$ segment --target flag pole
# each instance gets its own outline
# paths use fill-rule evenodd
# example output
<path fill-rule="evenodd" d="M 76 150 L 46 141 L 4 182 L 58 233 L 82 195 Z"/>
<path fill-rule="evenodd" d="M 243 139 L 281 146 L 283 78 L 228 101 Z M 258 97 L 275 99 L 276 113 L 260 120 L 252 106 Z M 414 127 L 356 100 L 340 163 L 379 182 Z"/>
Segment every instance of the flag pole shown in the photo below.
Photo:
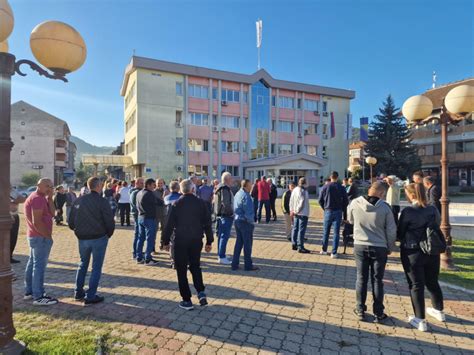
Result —
<path fill-rule="evenodd" d="M 261 55 L 260 51 L 262 39 L 262 20 L 260 19 L 259 18 L 256 22 L 256 29 L 257 55 L 257 70 L 260 70 L 261 65 L 260 64 L 261 59 Z"/>

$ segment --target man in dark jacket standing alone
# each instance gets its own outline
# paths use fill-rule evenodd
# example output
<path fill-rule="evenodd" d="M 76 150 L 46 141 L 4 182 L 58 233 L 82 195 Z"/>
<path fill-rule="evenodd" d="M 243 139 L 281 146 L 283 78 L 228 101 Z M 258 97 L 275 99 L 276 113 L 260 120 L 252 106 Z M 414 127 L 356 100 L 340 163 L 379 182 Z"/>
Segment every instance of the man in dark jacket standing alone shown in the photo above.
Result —
<path fill-rule="evenodd" d="M 230 234 L 232 229 L 234 213 L 234 197 L 230 188 L 232 184 L 232 175 L 228 172 L 223 172 L 221 179 L 221 184 L 218 185 L 214 198 L 214 210 L 217 217 L 218 252 L 218 263 L 227 265 L 231 264 L 231 260 L 228 259 L 226 255 L 226 248 Z"/>
<path fill-rule="evenodd" d="M 96 294 L 101 275 L 104 259 L 109 238 L 113 235 L 115 227 L 114 218 L 108 201 L 101 197 L 102 184 L 98 177 L 92 177 L 87 182 L 90 193 L 82 196 L 75 201 L 72 207 L 69 219 L 69 228 L 74 231 L 79 241 L 79 252 L 81 261 L 77 270 L 75 292 L 75 300 L 80 301 L 84 300 L 85 305 L 98 303 L 102 302 L 105 298 Z M 87 292 L 84 292 L 84 285 L 91 256 L 93 256 L 92 265 L 92 269 Z"/>
<path fill-rule="evenodd" d="M 435 183 L 434 177 L 428 176 L 423 178 L 423 184 L 426 190 L 426 198 L 429 205 L 432 205 L 436 207 L 441 214 L 441 205 L 440 201 L 441 197 L 441 192 L 439 186 L 438 187 Z"/>
<path fill-rule="evenodd" d="M 183 300 L 178 307 L 188 310 L 194 309 L 191 300 L 191 293 L 187 277 L 187 272 L 188 266 L 193 278 L 194 286 L 198 294 L 198 298 L 201 306 L 207 305 L 207 301 L 200 263 L 201 251 L 203 247 L 203 234 L 206 234 L 206 240 L 205 251 L 210 252 L 212 248 L 213 237 L 211 216 L 205 202 L 194 195 L 195 191 L 195 187 L 191 180 L 187 179 L 182 181 L 180 185 L 183 195 L 171 208 L 164 232 L 162 235 L 163 241 L 164 249 L 169 251 L 170 247 L 170 239 L 174 231 L 174 255 L 180 293 Z"/>
<path fill-rule="evenodd" d="M 277 219 L 276 208 L 275 203 L 278 196 L 277 188 L 272 179 L 268 177 L 267 181 L 269 185 L 270 189 L 269 197 L 270 199 L 270 208 L 272 216 L 273 221 L 276 221 Z"/>
<path fill-rule="evenodd" d="M 324 211 L 324 230 L 323 234 L 321 255 L 326 255 L 328 246 L 329 236 L 331 225 L 334 229 L 333 238 L 333 243 L 331 257 L 333 258 L 337 258 L 337 251 L 339 242 L 341 221 L 342 221 L 343 213 L 346 209 L 348 205 L 348 198 L 347 193 L 343 186 L 338 181 L 338 173 L 335 171 L 330 174 L 331 182 L 322 187 L 319 198 L 319 203 Z"/>

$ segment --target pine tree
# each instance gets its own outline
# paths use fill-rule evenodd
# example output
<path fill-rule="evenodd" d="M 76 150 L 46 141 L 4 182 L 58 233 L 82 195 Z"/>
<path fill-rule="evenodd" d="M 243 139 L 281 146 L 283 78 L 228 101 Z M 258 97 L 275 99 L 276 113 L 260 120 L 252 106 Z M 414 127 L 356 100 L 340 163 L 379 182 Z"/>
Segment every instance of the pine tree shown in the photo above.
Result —
<path fill-rule="evenodd" d="M 388 175 L 394 175 L 403 179 L 410 175 L 421 167 L 421 161 L 417 154 L 417 150 L 411 139 L 411 133 L 406 124 L 406 122 L 400 111 L 395 105 L 390 94 L 379 110 L 380 114 L 374 116 L 374 120 L 369 126 L 369 139 L 365 148 L 367 155 L 377 158 L 377 163 L 374 167 L 374 174 L 384 173 Z"/>

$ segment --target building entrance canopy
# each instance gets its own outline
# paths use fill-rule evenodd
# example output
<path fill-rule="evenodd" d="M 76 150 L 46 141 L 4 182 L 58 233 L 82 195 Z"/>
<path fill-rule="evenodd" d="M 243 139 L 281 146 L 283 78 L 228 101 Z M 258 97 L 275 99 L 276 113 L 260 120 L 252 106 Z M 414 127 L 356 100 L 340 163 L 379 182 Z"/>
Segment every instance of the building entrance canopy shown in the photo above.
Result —
<path fill-rule="evenodd" d="M 118 155 L 104 155 L 84 154 L 82 157 L 82 163 L 85 165 L 100 165 L 107 166 L 128 167 L 133 165 L 132 158 L 128 156 Z"/>

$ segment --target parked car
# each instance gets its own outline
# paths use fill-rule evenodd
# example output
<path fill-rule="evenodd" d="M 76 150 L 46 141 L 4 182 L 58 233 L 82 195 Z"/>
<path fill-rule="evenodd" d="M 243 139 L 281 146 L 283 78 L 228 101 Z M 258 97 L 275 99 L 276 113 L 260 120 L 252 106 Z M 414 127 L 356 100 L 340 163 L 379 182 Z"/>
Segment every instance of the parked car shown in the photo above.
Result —
<path fill-rule="evenodd" d="M 18 192 L 22 194 L 25 197 L 29 197 L 29 195 L 35 191 L 36 191 L 36 186 L 31 186 L 29 187 L 25 190 L 19 190 Z"/>

